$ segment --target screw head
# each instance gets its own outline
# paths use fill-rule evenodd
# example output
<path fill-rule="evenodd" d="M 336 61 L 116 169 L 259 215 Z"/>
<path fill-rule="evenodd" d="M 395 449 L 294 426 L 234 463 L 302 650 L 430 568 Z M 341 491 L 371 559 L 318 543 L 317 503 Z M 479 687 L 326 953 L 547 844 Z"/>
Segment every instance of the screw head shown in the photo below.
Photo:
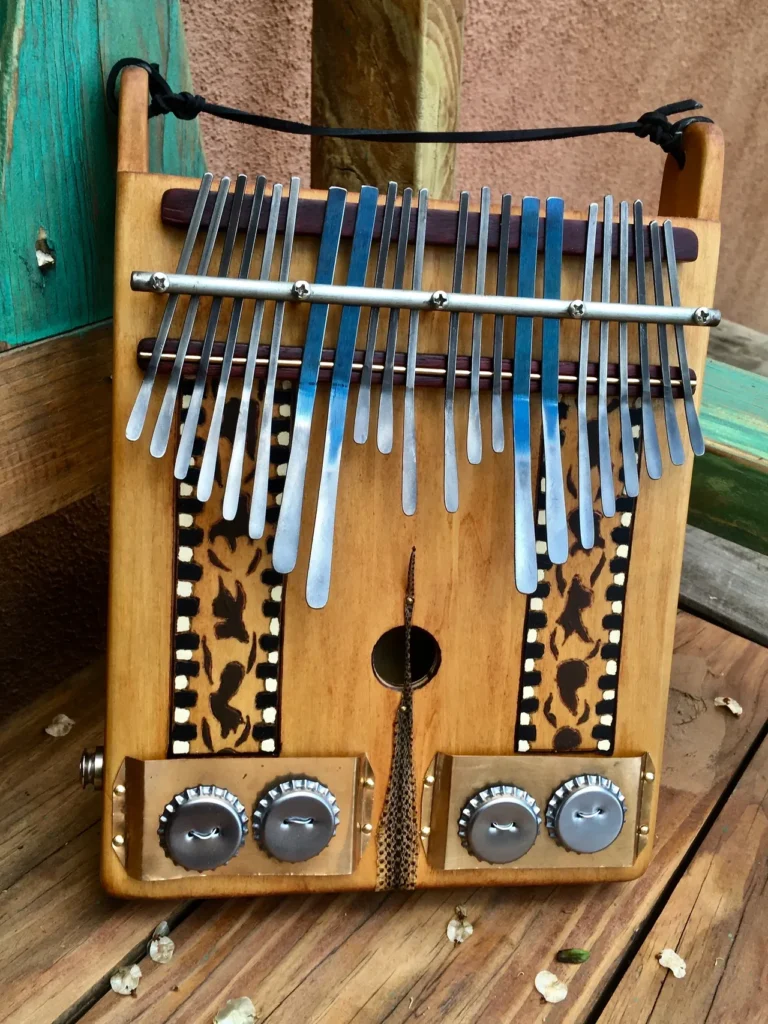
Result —
<path fill-rule="evenodd" d="M 431 297 L 431 303 L 434 309 L 443 309 L 448 301 L 448 293 L 443 290 L 436 290 Z"/>
<path fill-rule="evenodd" d="M 167 274 L 160 272 L 154 272 L 151 276 L 150 283 L 153 291 L 159 293 L 163 293 L 168 290 L 169 280 Z"/>
<path fill-rule="evenodd" d="M 654 773 L 650 771 L 646 771 L 644 776 L 646 781 L 654 781 L 655 777 Z"/>
<path fill-rule="evenodd" d="M 714 323 L 715 318 L 714 318 L 712 310 L 706 307 L 698 307 L 694 312 L 693 319 L 696 324 L 702 326 L 706 326 Z"/>
<path fill-rule="evenodd" d="M 368 777 L 365 781 L 365 786 L 370 789 L 373 789 L 375 786 L 375 782 L 374 778 L 370 777 Z"/>
<path fill-rule="evenodd" d="M 125 837 L 121 834 L 116 834 L 113 838 L 113 844 L 116 846 L 123 846 L 125 842 Z"/>
<path fill-rule="evenodd" d="M 296 299 L 301 300 L 307 299 L 311 293 L 311 289 L 309 283 L 304 280 L 298 280 L 293 287 L 293 294 Z"/>
<path fill-rule="evenodd" d="M 647 825 L 642 825 L 639 829 L 639 833 L 642 835 L 648 835 L 649 831 L 649 826 Z"/>
<path fill-rule="evenodd" d="M 425 837 L 428 837 L 431 833 L 431 828 L 428 826 L 423 826 L 421 829 L 421 835 Z"/>
<path fill-rule="evenodd" d="M 113 792 L 115 796 L 120 796 L 125 794 L 126 790 L 125 785 L 121 784 L 117 784 L 114 788 Z"/>
<path fill-rule="evenodd" d="M 424 781 L 424 785 L 428 787 L 434 785 L 435 781 L 435 776 L 430 774 L 425 777 Z"/>
<path fill-rule="evenodd" d="M 362 830 L 365 834 L 369 834 L 373 831 L 373 827 L 371 823 L 367 823 L 362 826 Z"/>
<path fill-rule="evenodd" d="M 568 307 L 568 313 L 570 317 L 577 319 L 583 318 L 585 314 L 585 303 L 581 300 L 573 300 Z"/>

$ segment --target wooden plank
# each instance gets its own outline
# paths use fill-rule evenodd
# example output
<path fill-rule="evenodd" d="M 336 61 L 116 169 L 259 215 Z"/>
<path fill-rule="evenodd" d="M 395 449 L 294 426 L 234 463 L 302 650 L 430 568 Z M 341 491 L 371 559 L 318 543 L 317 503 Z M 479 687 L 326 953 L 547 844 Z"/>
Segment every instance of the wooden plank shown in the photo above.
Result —
<path fill-rule="evenodd" d="M 427 891 L 413 894 L 353 894 L 202 903 L 173 932 L 178 951 L 169 966 L 142 961 L 144 976 L 136 1000 L 120 999 L 109 993 L 84 1017 L 84 1021 L 121 1022 L 144 1020 L 149 1008 L 156 1020 L 208 1020 L 227 999 L 248 994 L 255 1002 L 258 1018 L 281 1024 L 298 1021 L 391 1022 L 419 1019 L 446 1022 L 583 1022 L 630 945 L 633 931 L 645 921 L 764 724 L 768 709 L 768 651 L 682 612 L 679 616 L 656 851 L 648 873 L 636 881 L 617 886 Z M 533 989 L 534 975 L 543 968 L 554 969 L 571 986 L 566 1003 L 545 1007 Z M 463 946 L 453 949 L 444 931 L 457 903 L 464 904 L 476 931 Z M 591 948 L 591 960 L 580 968 L 555 965 L 554 953 L 567 945 Z M 727 692 L 745 707 L 740 719 L 712 706 L 714 697 Z"/>
<path fill-rule="evenodd" d="M 768 742 L 763 742 L 719 815 L 623 977 L 600 1019 L 600 1024 L 722 1024 L 756 1020 L 756 1009 L 768 999 L 768 946 L 765 923 L 768 906 Z M 657 955 L 665 948 L 675 949 L 687 962 L 686 978 L 676 979 L 658 964 Z"/>
<path fill-rule="evenodd" d="M 686 534 L 680 594 L 680 606 L 714 621 L 733 632 L 762 644 L 768 647 L 768 557 L 689 525 Z"/>
<path fill-rule="evenodd" d="M 98 877 L 100 794 L 79 789 L 77 767 L 81 749 L 103 741 L 104 667 L 100 662 L 59 687 L 0 726 L 0 772 L 4 781 L 0 796 L 0 812 L 4 825 L 0 839 L 0 969 L 3 981 L 0 1021 L 44 1021 L 76 1019 L 75 1009 L 87 1006 L 108 987 L 108 976 L 125 957 L 138 958 L 157 921 L 179 912 L 179 904 L 129 903 L 107 898 Z M 65 737 L 51 738 L 43 730 L 59 712 L 76 719 L 72 731 Z"/>
<path fill-rule="evenodd" d="M 109 480 L 110 464 L 112 327 L 109 321 L 90 328 L 0 354 L 0 435 L 2 442 L 0 461 L 0 536 L 47 515 L 93 492 Z"/>
<path fill-rule="evenodd" d="M 114 119 L 104 108 L 105 79 L 114 61 L 133 52 L 158 60 L 162 71 L 177 88 L 191 88 L 179 1 L 130 5 L 113 0 L 89 0 L 71 6 L 64 18 L 58 0 L 11 0 L 0 38 L 0 149 L 3 169 L 0 183 L 0 265 L 6 269 L 0 279 L 0 343 L 15 345 L 66 332 L 111 316 L 115 185 L 113 146 Z M 171 172 L 195 174 L 203 169 L 199 123 L 159 117 L 153 120 L 150 131 L 153 166 Z M 55 263 L 37 264 L 47 251 Z"/>
<path fill-rule="evenodd" d="M 710 335 L 708 353 L 710 358 L 722 363 L 768 377 L 768 335 L 728 320 L 722 320 L 718 326 L 710 329 Z"/>
<path fill-rule="evenodd" d="M 312 46 L 312 122 L 331 126 L 438 130 L 457 130 L 463 39 L 464 0 L 401 0 L 339 5 L 332 0 L 317 0 L 313 5 Z M 338 185 L 357 190 L 362 183 L 384 187 L 391 178 L 402 186 L 427 187 L 436 198 L 453 197 L 455 144 L 370 143 L 340 139 L 312 138 L 312 184 L 316 187 Z"/>

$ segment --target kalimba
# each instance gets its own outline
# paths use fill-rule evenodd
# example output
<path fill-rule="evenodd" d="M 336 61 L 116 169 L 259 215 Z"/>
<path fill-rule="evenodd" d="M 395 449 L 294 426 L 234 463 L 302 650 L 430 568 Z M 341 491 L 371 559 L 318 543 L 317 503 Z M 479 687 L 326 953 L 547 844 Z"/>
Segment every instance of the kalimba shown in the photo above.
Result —
<path fill-rule="evenodd" d="M 201 183 L 147 173 L 141 125 L 147 92 L 139 71 L 123 80 L 117 217 L 110 637 L 106 750 L 84 754 L 82 776 L 104 786 L 103 879 L 110 892 L 126 896 L 208 896 L 378 888 L 606 881 L 635 878 L 648 863 L 653 833 L 692 454 L 705 448 L 697 414 L 715 278 L 719 234 L 720 144 L 715 128 L 697 124 L 686 132 L 687 167 L 667 166 L 658 218 L 645 217 L 642 205 L 605 199 L 582 214 L 566 213 L 562 199 L 461 194 L 458 203 L 432 201 L 424 189 L 310 190 L 206 174 Z"/>

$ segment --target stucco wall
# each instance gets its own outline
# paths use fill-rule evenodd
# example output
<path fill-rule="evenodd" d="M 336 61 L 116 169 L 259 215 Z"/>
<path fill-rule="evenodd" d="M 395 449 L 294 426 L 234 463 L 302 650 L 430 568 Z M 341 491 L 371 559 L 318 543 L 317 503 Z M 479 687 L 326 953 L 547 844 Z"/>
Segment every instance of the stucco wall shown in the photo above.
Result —
<path fill-rule="evenodd" d="M 629 119 L 662 103 L 694 95 L 723 129 L 726 137 L 726 181 L 722 215 L 724 232 L 718 300 L 727 318 L 768 331 L 768 301 L 762 296 L 768 261 L 768 221 L 763 210 L 768 194 L 764 168 L 768 157 L 768 126 L 761 106 L 768 81 L 768 13 L 762 0 L 675 0 L 645 5 L 619 0 L 609 4 L 591 0 L 518 0 L 467 0 L 461 114 L 461 128 L 588 123 Z M 274 115 L 308 119 L 310 102 L 311 0 L 264 0 L 247 6 L 238 0 L 182 0 L 195 87 L 209 98 Z M 654 146 L 634 138 L 613 137 L 511 146 L 466 145 L 459 149 L 457 183 L 474 190 L 485 184 L 515 193 L 561 194 L 570 207 L 580 207 L 611 190 L 618 198 L 640 198 L 655 205 L 664 157 Z M 279 181 L 296 172 L 309 179 L 309 141 L 225 124 L 203 117 L 203 128 L 209 165 L 214 170 L 262 172 Z"/>

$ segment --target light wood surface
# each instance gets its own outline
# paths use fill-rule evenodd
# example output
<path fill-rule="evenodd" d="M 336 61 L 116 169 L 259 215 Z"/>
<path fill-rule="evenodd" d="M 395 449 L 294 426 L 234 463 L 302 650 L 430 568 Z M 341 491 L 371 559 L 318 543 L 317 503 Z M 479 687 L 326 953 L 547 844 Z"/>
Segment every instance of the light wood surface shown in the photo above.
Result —
<path fill-rule="evenodd" d="M 312 124 L 339 127 L 442 131 L 457 130 L 458 124 L 463 36 L 464 0 L 397 0 L 339 5 L 331 0 L 320 0 L 313 5 L 312 48 Z M 454 193 L 455 145 L 447 143 L 421 144 L 354 141 L 328 138 L 312 138 L 312 186 L 318 188 L 340 185 L 357 191 L 362 183 L 385 187 L 392 178 L 402 186 L 427 187 L 436 198 L 450 199 Z"/>
<path fill-rule="evenodd" d="M 504 890 L 455 889 L 411 894 L 280 897 L 191 904 L 114 901 L 103 896 L 97 878 L 99 800 L 93 793 L 81 791 L 74 776 L 79 749 L 99 741 L 103 677 L 100 665 L 80 675 L 1 728 L 4 821 L 18 820 L 2 852 L 5 872 L 0 899 L 0 971 L 4 984 L 1 1021 L 133 1021 L 207 1024 L 228 999 L 248 994 L 261 1020 L 307 1024 L 419 1020 L 422 1024 L 595 1023 L 595 1010 L 618 982 L 624 1010 L 623 1024 L 645 1021 L 656 990 L 691 985 L 669 1014 L 683 1013 L 698 984 L 709 993 L 718 979 L 731 988 L 715 1021 L 751 1020 L 749 1006 L 761 1006 L 768 995 L 761 950 L 759 880 L 766 854 L 759 852 L 766 747 L 750 761 L 768 715 L 768 651 L 687 614 L 679 614 L 656 853 L 644 878 L 622 885 Z M 670 906 L 670 928 L 655 932 L 662 947 L 683 936 L 690 981 L 669 980 L 644 946 L 641 970 L 633 974 L 636 935 L 665 920 L 664 906 Z M 162 918 L 170 919 L 177 953 L 169 965 L 154 964 L 143 951 L 151 931 Z M 547 968 L 570 983 L 566 1002 L 547 1008 L 533 990 L 534 975 Z M 111 993 L 108 979 L 117 964 L 139 961 L 144 975 L 135 999 Z M 444 934 L 456 904 L 465 905 L 475 933 L 455 950 Z M 555 951 L 573 945 L 591 949 L 590 961 L 579 968 L 554 964 Z M 55 740 L 41 731 L 57 712 L 69 713 L 77 722 L 70 736 Z M 727 692 L 745 707 L 740 719 L 713 705 L 714 697 Z M 56 798 L 45 814 L 38 813 L 42 792 L 51 788 Z M 728 797 L 739 769 L 746 768 L 741 785 Z M 703 843 L 685 873 L 694 842 Z M 721 913 L 715 906 L 718 891 L 726 895 Z M 684 905 L 695 910 L 686 928 Z"/>

